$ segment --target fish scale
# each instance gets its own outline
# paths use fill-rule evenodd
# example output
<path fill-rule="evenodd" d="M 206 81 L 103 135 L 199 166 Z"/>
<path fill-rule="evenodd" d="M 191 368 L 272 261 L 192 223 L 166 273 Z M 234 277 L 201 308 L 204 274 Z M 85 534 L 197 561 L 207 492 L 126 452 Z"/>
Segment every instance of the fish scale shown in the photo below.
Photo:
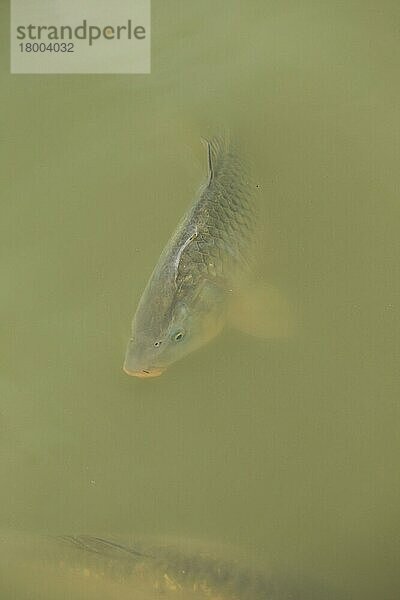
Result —
<path fill-rule="evenodd" d="M 215 165 L 214 172 L 209 174 L 209 182 L 201 191 L 198 198 L 183 223 L 181 239 L 185 239 L 185 233 L 189 237 L 194 224 L 197 228 L 197 236 L 185 247 L 180 256 L 177 271 L 176 282 L 182 293 L 186 293 L 184 287 L 180 285 L 180 278 L 185 279 L 189 270 L 193 269 L 190 285 L 196 285 L 201 277 L 214 277 L 214 273 L 223 274 L 230 280 L 235 274 L 235 270 L 244 265 L 243 257 L 250 252 L 250 240 L 255 224 L 255 212 L 251 197 L 251 188 L 245 169 L 234 148 L 227 149 L 227 143 L 218 137 L 208 142 L 208 151 L 213 165 Z M 199 252 L 202 256 L 202 261 L 197 260 Z M 213 269 L 209 268 L 209 262 L 213 263 Z"/>

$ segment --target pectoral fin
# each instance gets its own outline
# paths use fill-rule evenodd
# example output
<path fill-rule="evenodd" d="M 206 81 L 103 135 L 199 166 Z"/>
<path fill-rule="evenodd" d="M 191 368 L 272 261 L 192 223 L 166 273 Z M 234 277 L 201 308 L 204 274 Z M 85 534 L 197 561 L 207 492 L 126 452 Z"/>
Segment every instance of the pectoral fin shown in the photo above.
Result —
<path fill-rule="evenodd" d="M 266 338 L 286 338 L 291 336 L 294 328 L 293 323 L 293 317 L 288 302 L 281 292 L 273 285 L 265 283 L 259 283 L 246 286 L 240 293 L 236 294 L 231 306 L 229 316 L 229 323 L 235 328 L 246 333 L 257 337 Z"/>

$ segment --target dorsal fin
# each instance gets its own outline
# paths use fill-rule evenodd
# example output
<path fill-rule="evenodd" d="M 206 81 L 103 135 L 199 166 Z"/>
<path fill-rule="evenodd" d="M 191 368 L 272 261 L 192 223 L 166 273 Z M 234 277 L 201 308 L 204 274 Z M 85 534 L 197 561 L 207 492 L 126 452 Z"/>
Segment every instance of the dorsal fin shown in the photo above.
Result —
<path fill-rule="evenodd" d="M 213 165 L 212 157 L 211 144 L 210 140 L 207 139 L 203 137 L 201 139 L 204 144 L 206 145 L 207 153 L 207 175 L 208 181 L 207 183 L 209 186 L 212 181 L 214 176 Z"/>
<path fill-rule="evenodd" d="M 206 144 L 207 152 L 208 184 L 209 186 L 217 174 L 219 169 L 225 158 L 228 150 L 229 142 L 226 136 L 216 136 L 210 139 L 202 137 L 202 141 Z"/>
<path fill-rule="evenodd" d="M 116 541 L 88 535 L 72 536 L 69 535 L 58 537 L 59 542 L 66 542 L 82 550 L 91 552 L 102 556 L 116 559 L 137 557 L 142 558 L 154 558 L 152 555 L 144 553 L 132 547 L 127 546 Z"/>

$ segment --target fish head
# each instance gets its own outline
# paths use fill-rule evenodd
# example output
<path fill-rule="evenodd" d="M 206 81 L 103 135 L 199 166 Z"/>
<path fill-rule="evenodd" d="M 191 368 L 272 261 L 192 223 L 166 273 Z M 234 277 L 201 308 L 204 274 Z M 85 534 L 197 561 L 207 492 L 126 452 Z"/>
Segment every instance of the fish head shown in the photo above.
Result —
<path fill-rule="evenodd" d="M 174 296 L 167 307 L 164 304 L 162 313 L 152 312 L 161 309 L 160 303 L 156 304 L 144 300 L 140 302 L 132 324 L 132 334 L 127 347 L 124 365 L 124 370 L 127 374 L 143 378 L 159 376 L 171 365 L 203 345 L 218 334 L 224 323 L 224 294 L 221 289 L 214 285 L 206 282 L 193 294 L 178 299 Z"/>

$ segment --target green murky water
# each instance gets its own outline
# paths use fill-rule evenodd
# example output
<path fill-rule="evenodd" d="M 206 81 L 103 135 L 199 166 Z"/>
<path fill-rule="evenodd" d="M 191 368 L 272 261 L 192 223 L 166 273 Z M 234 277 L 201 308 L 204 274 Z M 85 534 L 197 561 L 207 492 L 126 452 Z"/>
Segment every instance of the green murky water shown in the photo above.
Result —
<path fill-rule="evenodd" d="M 1 354 L 0 369 L 0 529 L 35 533 L 141 533 L 217 540 L 267 558 L 273 569 L 302 585 L 311 578 L 348 599 L 397 599 L 400 584 L 399 457 L 399 174 L 400 10 L 396 2 L 299 3 L 291 2 L 153 2 L 152 74 L 148 76 L 10 76 L 8 62 L 8 9 L 1 3 L 2 44 L 0 113 L 2 189 L 0 275 Z M 156 259 L 204 175 L 205 157 L 199 136 L 212 134 L 222 123 L 238 130 L 260 189 L 263 225 L 269 250 L 264 259 L 266 276 L 283 290 L 301 317 L 297 335 L 286 341 L 262 341 L 229 331 L 158 378 L 145 382 L 127 377 L 121 369 L 131 316 Z M 18 573 L 17 553 L 10 573 Z M 0 558 L 7 556 L 6 544 L 1 544 Z"/>

